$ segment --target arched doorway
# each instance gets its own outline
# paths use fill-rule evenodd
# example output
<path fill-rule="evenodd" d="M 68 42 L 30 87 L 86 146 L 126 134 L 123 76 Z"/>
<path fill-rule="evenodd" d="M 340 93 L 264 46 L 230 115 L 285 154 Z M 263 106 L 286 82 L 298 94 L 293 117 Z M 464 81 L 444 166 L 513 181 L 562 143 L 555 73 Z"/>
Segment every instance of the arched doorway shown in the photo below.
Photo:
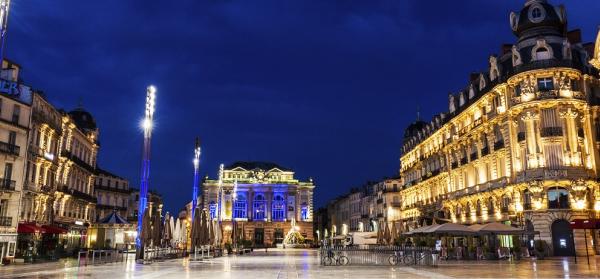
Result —
<path fill-rule="evenodd" d="M 573 232 L 571 228 L 569 222 L 563 219 L 560 219 L 553 222 L 551 227 L 552 233 L 552 238 L 554 254 L 556 256 L 575 256 L 575 250 L 573 238 Z"/>

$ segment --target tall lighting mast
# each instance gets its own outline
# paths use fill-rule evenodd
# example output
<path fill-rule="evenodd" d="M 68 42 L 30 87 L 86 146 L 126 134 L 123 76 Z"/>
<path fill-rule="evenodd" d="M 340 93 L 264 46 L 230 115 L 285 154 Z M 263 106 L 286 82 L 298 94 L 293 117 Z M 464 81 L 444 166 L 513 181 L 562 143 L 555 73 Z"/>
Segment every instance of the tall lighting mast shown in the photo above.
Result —
<path fill-rule="evenodd" d="M 191 213 L 192 217 L 192 221 L 193 219 L 195 214 L 195 210 L 197 206 L 197 201 L 199 189 L 199 167 L 201 151 L 200 143 L 199 138 L 196 138 L 193 163 L 194 167 L 194 177 L 192 207 Z"/>
<path fill-rule="evenodd" d="M 156 88 L 151 85 L 147 87 L 145 111 L 145 116 L 142 121 L 141 126 L 144 132 L 144 138 L 142 156 L 142 163 L 140 185 L 140 192 L 138 212 L 138 220 L 137 229 L 136 246 L 138 249 L 142 248 L 141 237 L 143 222 L 143 218 L 147 205 L 147 196 L 149 184 L 150 164 L 151 138 L 153 123 L 153 116 L 155 108 L 155 100 Z"/>
<path fill-rule="evenodd" d="M 8 18 L 10 4 L 10 0 L 0 0 L 0 63 L 3 61 L 4 57 L 4 50 L 7 30 Z"/>

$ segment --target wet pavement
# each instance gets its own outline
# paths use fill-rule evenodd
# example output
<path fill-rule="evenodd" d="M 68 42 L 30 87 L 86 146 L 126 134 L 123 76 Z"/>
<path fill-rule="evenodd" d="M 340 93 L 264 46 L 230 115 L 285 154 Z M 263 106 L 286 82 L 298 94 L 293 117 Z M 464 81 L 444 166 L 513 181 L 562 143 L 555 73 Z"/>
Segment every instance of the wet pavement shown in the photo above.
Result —
<path fill-rule="evenodd" d="M 52 263 L 0 266 L 0 278 L 158 278 L 239 278 L 248 279 L 257 278 L 261 279 L 274 278 L 326 278 L 330 279 L 347 278 L 600 278 L 600 257 L 593 257 L 589 266 L 585 258 L 579 258 L 579 263 L 575 264 L 573 259 L 553 258 L 540 261 L 529 259 L 513 262 L 507 260 L 499 261 L 459 262 L 454 261 L 443 262 L 436 268 L 429 267 L 385 266 L 320 266 L 317 250 L 289 250 L 256 251 L 250 255 L 223 257 L 205 262 L 191 262 L 186 259 L 177 259 L 143 265 L 137 264 L 132 260 L 109 264 L 78 266 L 76 261 L 69 260 Z"/>

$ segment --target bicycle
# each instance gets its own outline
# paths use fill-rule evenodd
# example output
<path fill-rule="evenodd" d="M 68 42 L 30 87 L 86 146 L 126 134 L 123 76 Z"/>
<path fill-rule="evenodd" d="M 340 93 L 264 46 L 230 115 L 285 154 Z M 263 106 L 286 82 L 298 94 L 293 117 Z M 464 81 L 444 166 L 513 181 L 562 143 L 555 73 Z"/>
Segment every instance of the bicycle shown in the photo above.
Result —
<path fill-rule="evenodd" d="M 344 266 L 348 264 L 349 263 L 349 259 L 340 252 L 336 255 L 333 251 L 328 251 L 326 256 L 322 260 L 324 265 L 327 266 L 333 265 L 335 262 L 335 265 L 340 265 Z"/>

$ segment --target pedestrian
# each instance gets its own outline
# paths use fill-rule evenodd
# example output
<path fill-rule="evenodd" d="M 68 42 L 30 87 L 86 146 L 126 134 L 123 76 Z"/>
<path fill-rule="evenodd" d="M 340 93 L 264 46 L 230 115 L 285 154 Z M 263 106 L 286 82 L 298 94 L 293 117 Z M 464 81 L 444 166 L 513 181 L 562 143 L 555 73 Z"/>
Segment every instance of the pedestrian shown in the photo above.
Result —
<path fill-rule="evenodd" d="M 265 253 L 268 253 L 268 247 L 269 246 L 265 245 Z"/>

